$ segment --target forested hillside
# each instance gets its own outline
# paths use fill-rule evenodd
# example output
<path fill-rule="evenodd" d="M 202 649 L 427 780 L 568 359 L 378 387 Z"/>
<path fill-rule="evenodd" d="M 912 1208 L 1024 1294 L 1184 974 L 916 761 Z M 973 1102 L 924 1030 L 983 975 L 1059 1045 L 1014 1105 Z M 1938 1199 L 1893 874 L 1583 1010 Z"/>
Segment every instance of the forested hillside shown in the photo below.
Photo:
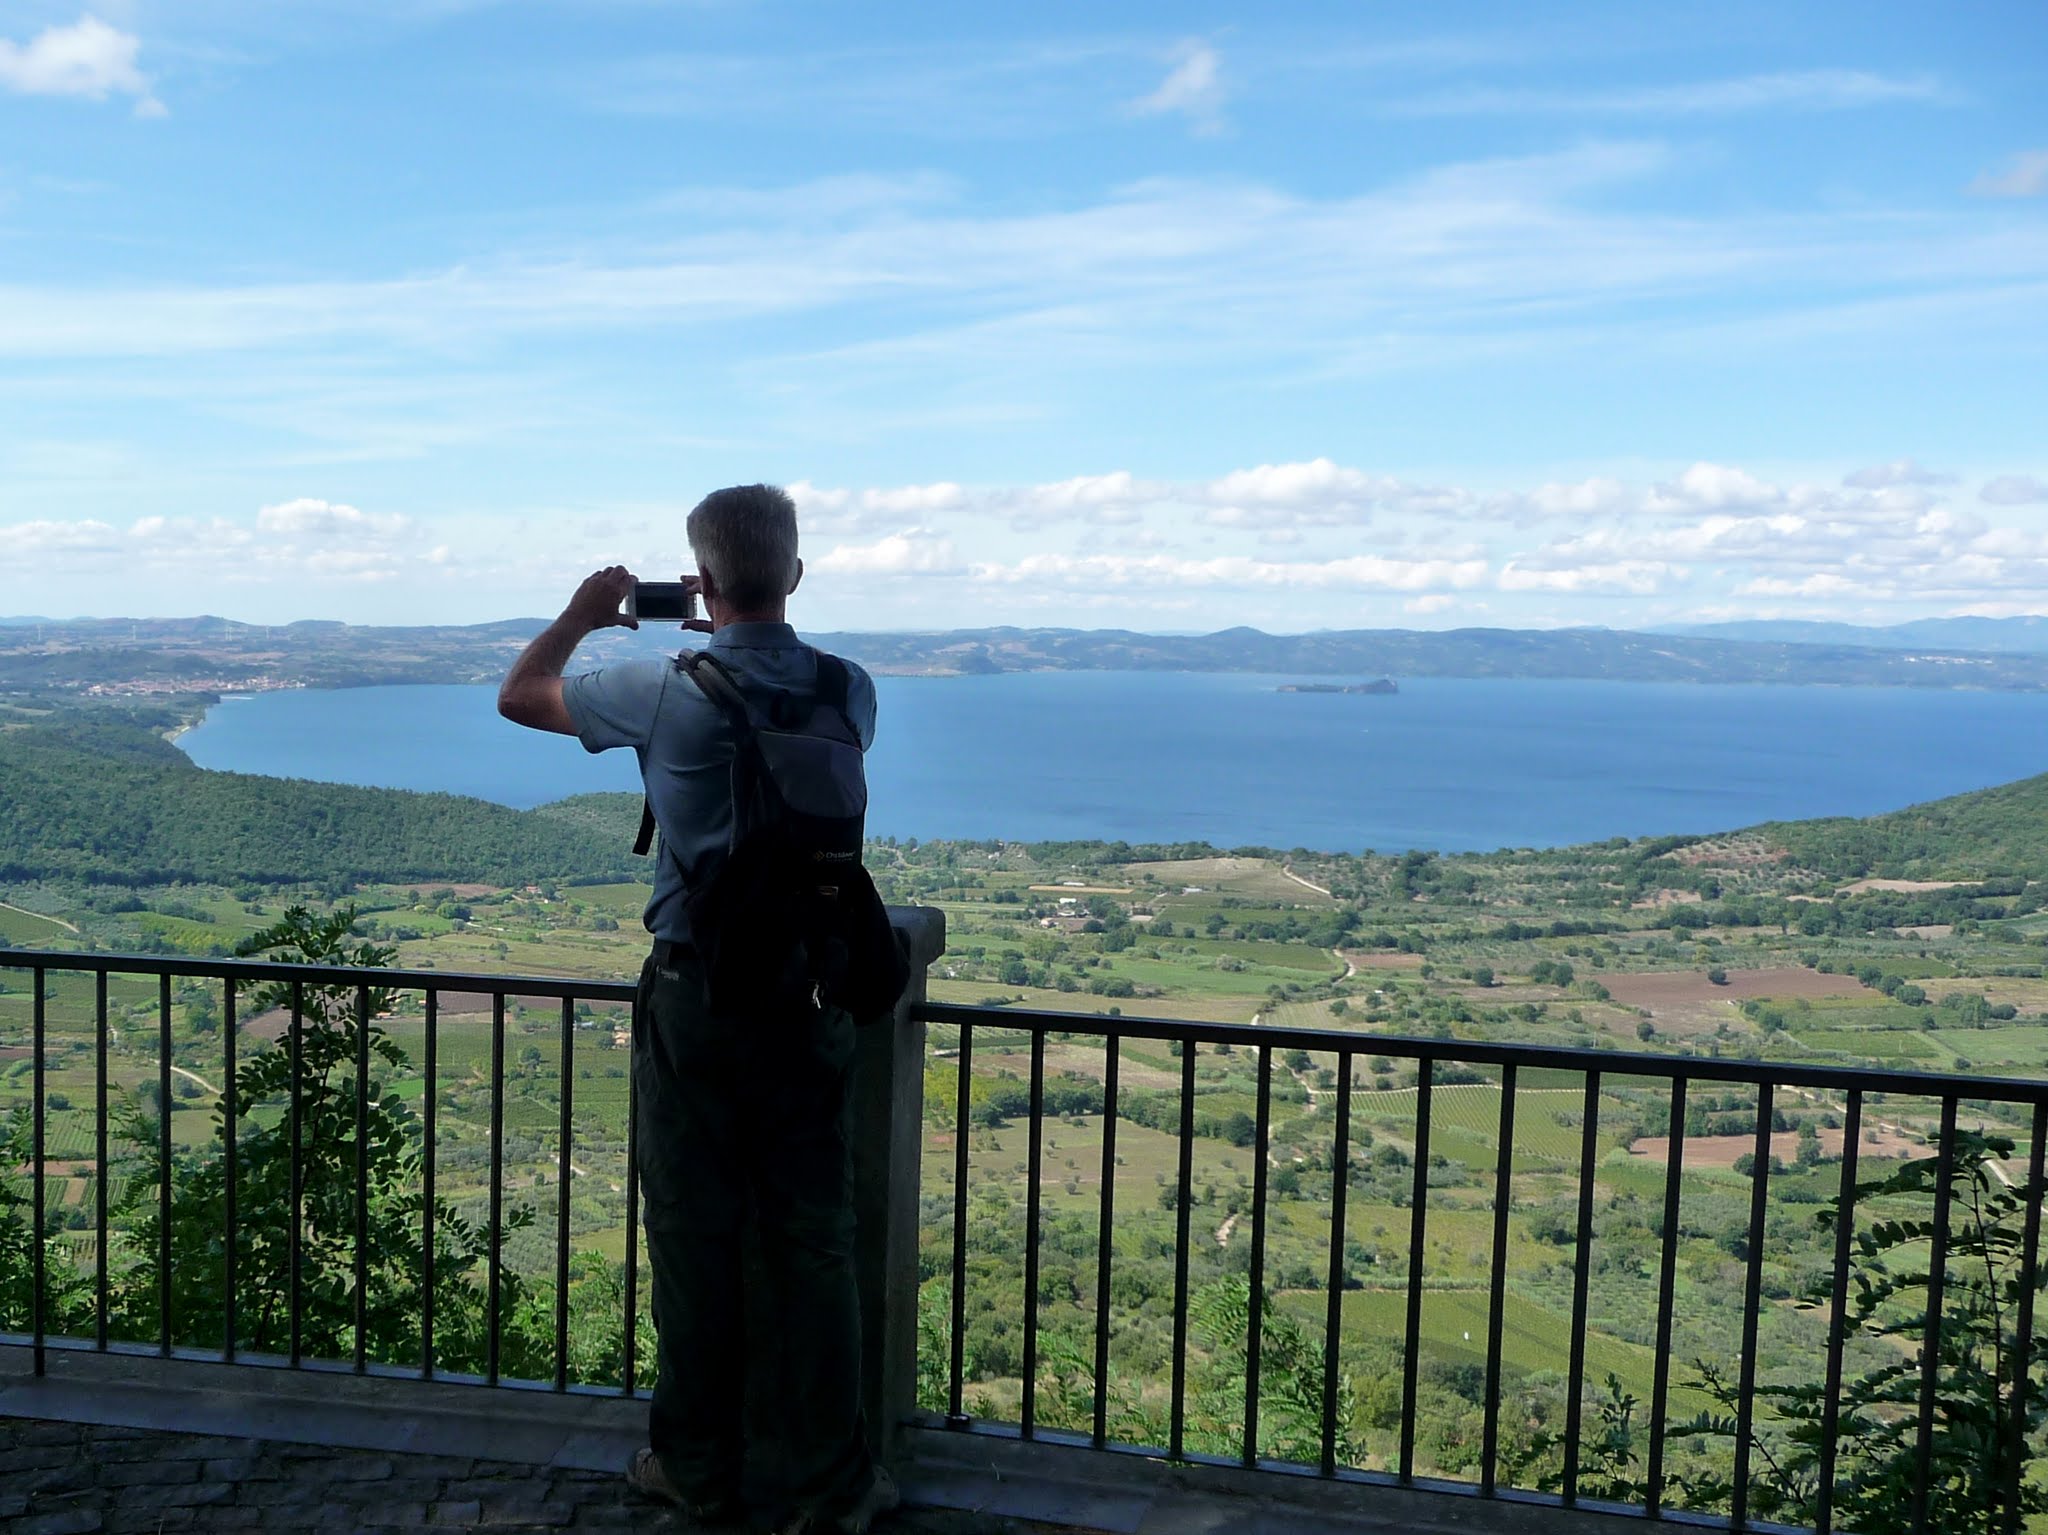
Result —
<path fill-rule="evenodd" d="M 1978 879 L 1989 873 L 2048 878 L 2048 773 L 1866 819 L 1834 818 L 1767 825 L 1756 829 L 1767 841 L 1783 849 L 1793 862 L 1839 878 L 1874 876 L 1915 879 Z"/>
<path fill-rule="evenodd" d="M 172 882 L 345 884 L 360 881 L 450 880 L 511 884 L 574 876 L 610 877 L 635 870 L 626 840 L 572 816 L 517 811 L 481 800 L 205 771 L 147 728 L 73 720 L 0 732 L 0 881 L 79 880 L 139 886 Z"/>

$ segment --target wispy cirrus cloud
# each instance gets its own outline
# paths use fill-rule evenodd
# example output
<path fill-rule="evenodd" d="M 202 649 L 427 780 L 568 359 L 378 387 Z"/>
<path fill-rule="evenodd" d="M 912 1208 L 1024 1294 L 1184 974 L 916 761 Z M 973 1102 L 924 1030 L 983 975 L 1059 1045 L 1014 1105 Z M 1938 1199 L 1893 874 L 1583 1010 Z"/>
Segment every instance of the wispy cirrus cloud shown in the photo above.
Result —
<path fill-rule="evenodd" d="M 2048 148 L 2015 153 L 2001 170 L 1985 172 L 1971 182 L 1966 190 L 1975 195 L 1996 198 L 2028 198 L 2048 195 Z"/>
<path fill-rule="evenodd" d="M 1187 39 L 1174 48 L 1170 71 L 1154 89 L 1132 102 L 1131 111 L 1140 116 L 1177 116 L 1183 118 L 1194 132 L 1210 135 L 1221 132 L 1226 125 L 1222 110 L 1227 95 L 1219 52 L 1210 44 L 1200 39 Z"/>
<path fill-rule="evenodd" d="M 1405 116 L 1701 116 L 1767 111 L 1841 111 L 1907 103 L 1940 104 L 1950 94 L 1931 76 L 1898 76 L 1840 68 L 1766 73 L 1712 80 L 1615 87 L 1570 88 L 1476 86 L 1389 102 L 1386 111 Z"/>
<path fill-rule="evenodd" d="M 1780 327 L 1865 287 L 1873 305 L 2022 303 L 2048 256 L 2048 226 L 1984 230 L 1959 217 L 1767 216 L 1712 221 L 1599 206 L 1606 193 L 1657 174 L 1666 160 L 1657 144 L 1595 143 L 1550 155 L 1464 162 L 1353 195 L 1309 197 L 1253 183 L 1213 179 L 1139 182 L 1102 197 L 1022 212 L 947 200 L 823 199 L 806 183 L 663 241 L 623 240 L 563 260 L 508 249 L 442 268 L 369 279 L 0 285 L 0 358 L 139 357 L 360 347 L 381 355 L 498 340 L 716 326 L 797 315 L 827 320 L 825 345 L 753 349 L 734 367 L 858 373 L 868 390 L 892 368 L 929 380 L 947 362 L 1009 371 L 1020 359 L 1064 372 L 1138 357 L 1178 365 L 1230 357 L 1265 371 L 1344 370 L 1393 331 L 1402 343 L 1375 367 L 1425 367 L 1462 348 L 1553 344 L 1569 325 L 1640 347 L 1669 332 L 1634 311 L 1652 300 L 1680 306 L 1669 323 L 1688 333 L 1737 334 L 1763 316 Z M 790 209 L 809 220 L 804 240 L 788 238 Z M 1686 299 L 1710 296 L 1706 317 L 1683 312 Z"/>

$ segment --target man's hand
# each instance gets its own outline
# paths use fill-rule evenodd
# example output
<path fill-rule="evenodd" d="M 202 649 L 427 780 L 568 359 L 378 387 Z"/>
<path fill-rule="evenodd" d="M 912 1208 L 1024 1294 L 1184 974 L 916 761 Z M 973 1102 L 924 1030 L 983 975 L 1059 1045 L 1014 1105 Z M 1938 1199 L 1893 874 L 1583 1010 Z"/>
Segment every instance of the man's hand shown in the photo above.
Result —
<path fill-rule="evenodd" d="M 625 566 L 611 566 L 593 573 L 581 583 L 561 615 L 531 642 L 512 667 L 500 688 L 499 709 L 502 716 L 527 727 L 560 734 L 576 734 L 576 728 L 563 700 L 562 672 L 578 643 L 592 631 L 612 626 L 639 627 L 620 610 L 636 579 Z"/>
<path fill-rule="evenodd" d="M 561 615 L 564 621 L 580 627 L 586 633 L 612 625 L 637 629 L 637 622 L 621 612 L 625 601 L 635 584 L 635 578 L 625 566 L 610 566 L 595 572 L 582 581 Z"/>
<path fill-rule="evenodd" d="M 684 621 L 679 626 L 683 631 L 709 634 L 715 632 L 715 625 L 709 616 L 705 601 L 701 577 L 694 571 L 681 574 L 678 579 L 685 589 L 697 598 L 702 616 Z"/>

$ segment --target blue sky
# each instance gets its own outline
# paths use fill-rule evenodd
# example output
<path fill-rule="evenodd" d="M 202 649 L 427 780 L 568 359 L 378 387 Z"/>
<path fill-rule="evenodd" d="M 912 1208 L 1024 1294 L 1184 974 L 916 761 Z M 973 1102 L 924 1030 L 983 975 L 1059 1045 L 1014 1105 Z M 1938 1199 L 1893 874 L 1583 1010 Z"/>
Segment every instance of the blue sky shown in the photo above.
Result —
<path fill-rule="evenodd" d="M 1766 614 L 1855 619 L 2048 611 L 2048 20 L 2040 5 L 1037 5 L 700 3 L 0 3 L 0 613 L 221 614 L 252 620 L 465 621 L 548 611 L 598 562 L 670 575 L 683 564 L 682 514 L 706 488 L 766 477 L 799 495 L 810 574 L 796 616 L 815 627 L 937 628 L 998 622 L 1169 629 L 1652 623 Z"/>

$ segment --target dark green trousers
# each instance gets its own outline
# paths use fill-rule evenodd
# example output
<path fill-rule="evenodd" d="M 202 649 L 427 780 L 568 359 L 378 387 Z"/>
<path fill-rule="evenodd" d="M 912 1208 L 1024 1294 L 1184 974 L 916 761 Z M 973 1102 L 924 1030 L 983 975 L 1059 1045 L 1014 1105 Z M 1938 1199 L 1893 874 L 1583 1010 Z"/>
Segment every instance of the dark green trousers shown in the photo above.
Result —
<path fill-rule="evenodd" d="M 635 1126 L 660 1371 L 651 1404 L 650 1441 L 675 1485 L 694 1502 L 737 1497 L 747 1450 L 745 1424 L 750 1379 L 758 1401 L 765 1376 L 791 1498 L 805 1510 L 836 1514 L 865 1492 L 873 1476 L 861 1406 L 861 1339 L 855 1272 L 849 1101 L 854 1026 L 842 1011 L 793 1018 L 715 1016 L 707 1008 L 700 974 L 686 950 L 667 966 L 648 960 L 640 981 L 640 1022 L 633 1035 Z M 742 1236 L 750 1221 L 757 1231 L 767 1293 L 749 1293 L 743 1279 Z"/>

